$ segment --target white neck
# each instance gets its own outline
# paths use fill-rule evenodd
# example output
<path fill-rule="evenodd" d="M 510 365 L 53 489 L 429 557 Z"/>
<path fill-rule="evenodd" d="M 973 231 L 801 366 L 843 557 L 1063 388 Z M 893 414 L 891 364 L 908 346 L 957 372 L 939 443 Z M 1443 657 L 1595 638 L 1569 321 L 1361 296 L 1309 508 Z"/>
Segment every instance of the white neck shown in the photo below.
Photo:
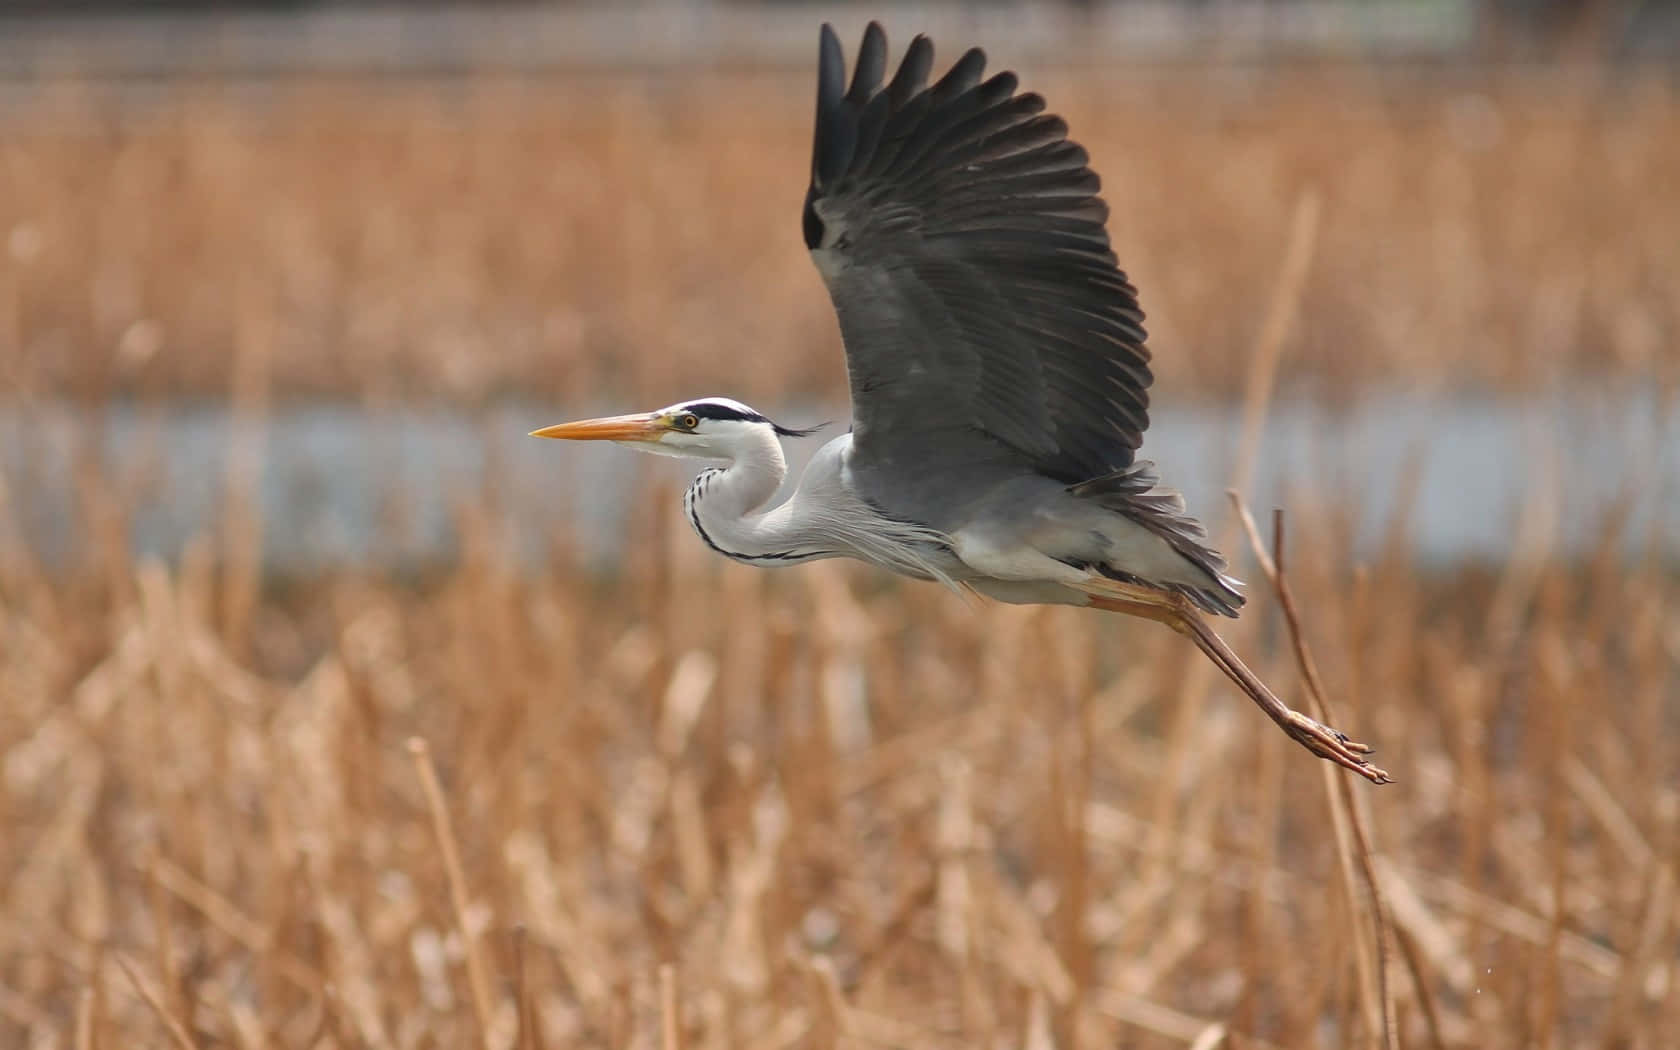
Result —
<path fill-rule="evenodd" d="M 767 426 L 742 426 L 728 444 L 726 467 L 707 470 L 697 477 L 684 496 L 684 512 L 693 528 L 711 548 L 734 559 L 768 565 L 787 564 L 833 553 L 820 546 L 799 524 L 791 501 L 775 509 L 765 509 L 787 475 L 787 465 L 779 440 Z"/>

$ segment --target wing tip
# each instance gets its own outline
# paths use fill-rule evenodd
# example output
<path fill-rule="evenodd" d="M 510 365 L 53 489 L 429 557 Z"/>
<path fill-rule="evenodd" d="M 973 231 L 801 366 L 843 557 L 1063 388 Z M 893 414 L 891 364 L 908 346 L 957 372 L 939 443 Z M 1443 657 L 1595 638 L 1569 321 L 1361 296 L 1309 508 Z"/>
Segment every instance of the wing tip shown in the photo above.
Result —
<path fill-rule="evenodd" d="M 887 37 L 879 22 L 871 21 L 866 28 L 859 50 L 852 77 L 851 85 L 844 99 L 849 105 L 860 107 L 867 103 L 879 89 L 886 71 L 887 55 Z"/>
<path fill-rule="evenodd" d="M 900 108 L 919 92 L 925 90 L 927 77 L 931 70 L 934 57 L 934 45 L 926 34 L 917 34 L 912 40 L 887 90 L 893 108 Z"/>
<path fill-rule="evenodd" d="M 987 54 L 983 48 L 975 46 L 965 51 L 940 80 L 930 90 L 942 100 L 962 93 L 978 85 L 982 79 L 987 62 Z"/>
<path fill-rule="evenodd" d="M 846 97 L 846 72 L 844 50 L 837 34 L 828 22 L 821 26 L 819 46 L 816 109 L 813 135 L 812 172 L 811 181 L 814 189 L 843 170 L 850 153 L 850 143 L 854 133 L 844 112 Z"/>
<path fill-rule="evenodd" d="M 819 125 L 821 116 L 839 103 L 845 92 L 845 61 L 843 45 L 830 23 L 824 23 L 821 28 L 818 61 L 818 103 Z"/>

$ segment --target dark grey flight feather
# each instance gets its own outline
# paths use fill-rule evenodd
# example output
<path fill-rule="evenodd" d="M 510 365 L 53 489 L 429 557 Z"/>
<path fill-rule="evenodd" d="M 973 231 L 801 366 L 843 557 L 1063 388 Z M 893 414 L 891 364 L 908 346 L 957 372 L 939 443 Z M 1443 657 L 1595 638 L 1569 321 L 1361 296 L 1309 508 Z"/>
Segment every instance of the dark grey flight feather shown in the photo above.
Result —
<path fill-rule="evenodd" d="M 896 469 L 901 490 L 911 463 L 894 468 L 894 450 L 913 451 L 919 472 L 1021 467 L 1073 486 L 1129 468 L 1148 424 L 1149 355 L 1135 290 L 1118 267 L 1104 226 L 1108 213 L 1086 155 L 1037 94 L 1018 94 L 1014 73 L 984 77 L 986 56 L 970 49 L 930 88 L 933 45 L 917 36 L 888 84 L 886 34 L 873 22 L 866 31 L 849 85 L 841 45 L 830 27 L 822 30 L 811 181 L 803 218 L 804 235 L 831 292 L 846 346 L 854 415 L 853 465 L 868 488 L 885 487 Z"/>

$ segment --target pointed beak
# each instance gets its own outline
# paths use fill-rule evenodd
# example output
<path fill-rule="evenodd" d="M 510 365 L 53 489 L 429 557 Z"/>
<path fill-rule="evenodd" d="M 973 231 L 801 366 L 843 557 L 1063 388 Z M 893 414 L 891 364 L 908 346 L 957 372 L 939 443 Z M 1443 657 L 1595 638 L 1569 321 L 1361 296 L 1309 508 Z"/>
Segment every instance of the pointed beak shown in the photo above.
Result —
<path fill-rule="evenodd" d="M 659 416 L 647 413 L 576 421 L 549 426 L 530 432 L 530 436 L 571 440 L 603 440 L 649 442 L 656 441 L 668 430 Z"/>

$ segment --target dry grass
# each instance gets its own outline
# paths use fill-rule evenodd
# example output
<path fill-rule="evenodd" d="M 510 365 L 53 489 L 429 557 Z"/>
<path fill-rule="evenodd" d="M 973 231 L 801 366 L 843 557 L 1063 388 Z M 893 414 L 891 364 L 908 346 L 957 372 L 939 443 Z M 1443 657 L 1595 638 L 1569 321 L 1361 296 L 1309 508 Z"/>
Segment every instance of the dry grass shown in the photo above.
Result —
<path fill-rule="evenodd" d="M 38 88 L 0 110 L 0 232 L 17 256 L 0 284 L 0 332 L 17 335 L 6 383 L 25 390 L 226 391 L 231 347 L 258 318 L 274 326 L 277 391 L 476 397 L 511 389 L 564 399 L 599 390 L 689 392 L 725 382 L 746 398 L 842 392 L 832 315 L 797 235 L 810 123 L 808 77 L 689 74 L 649 80 L 579 76 L 508 82 L 486 79 L 429 87 L 334 82 L 260 87 Z M 1090 148 L 1116 210 L 1114 241 L 1143 291 L 1165 390 L 1235 393 L 1293 200 L 1314 186 L 1325 202 L 1319 261 L 1301 303 L 1308 322 L 1291 354 L 1298 373 L 1337 393 L 1379 382 L 1542 388 L 1573 375 L 1627 371 L 1677 381 L 1680 196 L 1680 98 L 1659 72 L 1373 74 L 1338 68 L 1315 72 L 1168 71 L 1030 75 Z"/>
<path fill-rule="evenodd" d="M 1164 630 L 1094 613 L 981 605 L 832 563 L 772 574 L 711 559 L 673 512 L 674 491 L 646 492 L 627 527 L 644 553 L 616 579 L 514 567 L 493 509 L 462 509 L 463 560 L 421 586 L 350 574 L 265 587 L 238 484 L 222 532 L 170 567 L 132 558 L 94 463 L 76 490 L 96 545 L 81 564 L 50 576 L 13 543 L 0 551 L 0 1044 L 38 1046 L 828 1048 L 1380 1046 L 1377 963 L 1401 1046 L 1662 1048 L 1680 1028 L 1676 861 L 1680 856 L 1680 587 L 1607 518 L 1599 557 L 1558 565 L 1535 527 L 1506 567 L 1432 580 L 1412 563 L 1402 522 L 1380 558 L 1352 572 L 1347 524 L 1311 492 L 1291 519 L 1290 585 L 1341 726 L 1376 744 L 1400 783 L 1331 804 L 1320 770 Z M 195 96 L 111 125 L 96 100 L 9 112 L 0 201 L 15 257 L 0 264 L 0 332 L 12 396 L 228 390 L 246 412 L 278 392 L 481 394 L 526 382 L 559 398 L 605 382 L 635 393 L 832 391 L 831 320 L 792 233 L 806 101 L 721 80 L 618 90 L 597 117 L 565 84 L 469 86 L 456 101 L 287 94 L 248 111 Z M 1300 187 L 1320 189 L 1319 236 L 1284 370 L 1340 390 L 1368 382 L 1542 384 L 1579 370 L 1672 381 L 1677 286 L 1674 97 L 1666 87 L 1482 83 L 1402 102 L 1314 79 L 1175 89 L 1137 79 L 1114 106 L 1111 85 L 1049 78 L 1133 212 L 1117 225 L 1157 318 L 1163 378 L 1183 392 L 1241 386 Z M 1261 599 L 1230 638 L 1286 696 L 1299 693 L 1280 621 Z M 1336 842 L 1350 814 L 1368 832 L 1387 936 L 1366 935 L 1367 898 Z M 1502 136 L 1479 151 L 1452 146 L 1492 116 Z"/>
<path fill-rule="evenodd" d="M 176 573 L 145 563 L 129 576 L 67 589 L 13 571 L 0 621 L 6 896 L 0 1025 L 12 1045 L 160 1044 L 314 1046 L 511 1046 L 520 1015 L 535 1025 L 525 1045 L 653 1046 L 661 1036 L 661 965 L 673 966 L 681 1046 L 1183 1046 L 1224 1025 L 1234 1046 L 1365 1046 L 1350 905 L 1315 764 L 1223 687 L 1181 754 L 1164 743 L 1196 653 L 1167 631 L 1091 613 L 968 605 L 930 586 L 876 586 L 875 576 L 824 564 L 778 574 L 717 563 L 655 501 L 633 526 L 652 554 L 620 582 L 516 575 L 480 530 L 466 565 L 425 592 L 339 578 L 259 607 L 250 652 L 232 648 L 218 625 L 218 578 L 203 547 Z M 1336 542 L 1304 522 L 1293 571 L 1343 723 L 1380 744 L 1399 785 L 1360 791 L 1397 940 L 1387 966 L 1402 1045 L 1429 1046 L 1426 1003 L 1446 1046 L 1660 1046 L 1675 1024 L 1676 687 L 1680 602 L 1662 577 L 1607 561 L 1586 573 L 1545 567 L 1448 589 L 1423 585 L 1400 554 L 1349 581 Z M 1290 682 L 1287 654 L 1263 643 L 1277 625 L 1258 609 L 1236 637 L 1272 681 Z M 426 741 L 441 785 L 435 798 L 408 747 Z"/>

